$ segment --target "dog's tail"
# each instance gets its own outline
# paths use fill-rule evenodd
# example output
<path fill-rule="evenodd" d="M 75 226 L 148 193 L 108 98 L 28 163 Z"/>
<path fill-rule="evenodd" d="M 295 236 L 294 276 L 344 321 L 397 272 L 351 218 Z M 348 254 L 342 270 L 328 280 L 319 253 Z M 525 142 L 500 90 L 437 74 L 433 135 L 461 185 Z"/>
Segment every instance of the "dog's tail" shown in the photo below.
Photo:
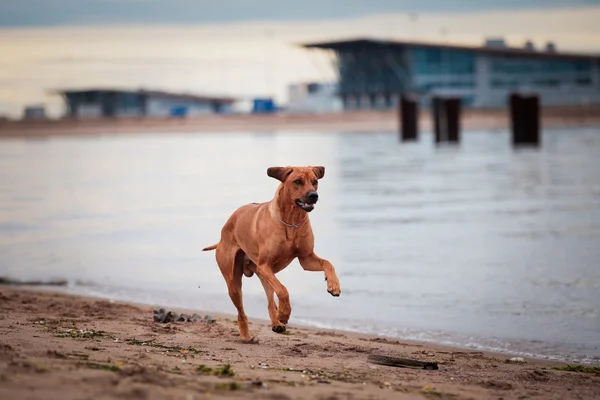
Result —
<path fill-rule="evenodd" d="M 219 244 L 215 244 L 215 245 L 210 246 L 203 249 L 201 250 L 204 251 L 211 251 L 216 249 L 218 245 Z"/>

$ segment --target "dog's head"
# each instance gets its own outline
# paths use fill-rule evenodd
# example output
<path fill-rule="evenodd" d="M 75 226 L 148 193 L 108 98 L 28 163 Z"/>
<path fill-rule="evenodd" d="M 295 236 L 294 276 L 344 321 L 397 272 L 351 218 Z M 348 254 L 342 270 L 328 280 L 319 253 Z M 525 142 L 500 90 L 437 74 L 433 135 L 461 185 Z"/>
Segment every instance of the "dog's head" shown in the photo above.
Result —
<path fill-rule="evenodd" d="M 303 210 L 309 212 L 313 210 L 315 205 L 318 200 L 318 180 L 324 177 L 325 168 L 321 166 L 297 167 L 291 167 L 270 167 L 267 171 L 267 175 L 282 182 L 282 193 L 286 200 L 288 199 Z"/>

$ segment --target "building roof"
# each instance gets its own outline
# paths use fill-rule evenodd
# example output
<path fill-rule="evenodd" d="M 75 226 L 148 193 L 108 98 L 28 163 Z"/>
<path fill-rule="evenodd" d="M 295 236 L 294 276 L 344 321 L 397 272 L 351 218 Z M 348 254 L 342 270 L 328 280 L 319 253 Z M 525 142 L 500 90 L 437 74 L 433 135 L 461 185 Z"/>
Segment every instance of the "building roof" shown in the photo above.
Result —
<path fill-rule="evenodd" d="M 480 54 L 505 55 L 510 56 L 518 56 L 532 58 L 540 58 L 561 60 L 582 61 L 595 61 L 600 62 L 600 54 L 571 53 L 559 52 L 550 52 L 543 49 L 537 50 L 529 48 L 508 47 L 476 46 L 446 44 L 410 41 L 386 40 L 382 40 L 370 38 L 359 38 L 346 40 L 315 43 L 301 44 L 302 47 L 309 48 L 315 48 L 335 50 L 339 50 L 379 46 L 390 47 L 436 48 L 439 49 L 447 49 L 474 52 Z"/>
<path fill-rule="evenodd" d="M 154 90 L 135 90 L 111 88 L 89 88 L 85 89 L 61 89 L 51 90 L 50 93 L 64 95 L 91 92 L 119 93 L 124 94 L 141 94 L 156 97 L 195 102 L 204 102 L 230 104 L 234 103 L 236 99 L 231 97 L 209 96 L 205 96 L 183 93 L 176 93 Z"/>

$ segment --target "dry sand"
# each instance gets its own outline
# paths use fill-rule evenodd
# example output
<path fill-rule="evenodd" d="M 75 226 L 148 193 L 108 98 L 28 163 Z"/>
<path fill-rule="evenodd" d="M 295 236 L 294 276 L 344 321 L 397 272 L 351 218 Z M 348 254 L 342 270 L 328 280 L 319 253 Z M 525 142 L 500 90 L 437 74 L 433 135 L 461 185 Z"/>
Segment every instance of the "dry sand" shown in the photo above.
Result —
<path fill-rule="evenodd" d="M 335 114 L 292 115 L 288 114 L 260 115 L 215 115 L 183 119 L 143 118 L 83 120 L 15 121 L 0 121 L 0 137 L 40 137 L 72 135 L 131 133 L 164 133 L 235 132 L 266 132 L 289 131 L 305 132 L 309 131 L 326 132 L 381 132 L 398 131 L 398 114 L 392 111 L 355 111 Z M 600 125 L 600 107 L 590 108 L 547 108 L 542 110 L 542 126 L 546 128 L 553 127 L 594 126 Z M 509 129 L 509 120 L 505 109 L 496 110 L 464 110 L 461 122 L 462 130 L 480 130 L 505 131 Z M 421 112 L 420 121 L 420 131 L 432 131 L 432 118 L 427 110 Z"/>
<path fill-rule="evenodd" d="M 264 322 L 254 320 L 250 329 L 259 336 L 260 344 L 247 345 L 239 341 L 236 323 L 232 317 L 218 316 L 216 323 L 154 323 L 150 307 L 0 286 L 0 399 L 101 399 L 105 398 L 164 399 L 241 398 L 284 399 L 533 399 L 600 398 L 600 377 L 597 373 L 569 372 L 553 369 L 554 364 L 544 361 L 528 359 L 523 363 L 506 363 L 509 356 L 312 329 L 290 326 L 290 335 L 274 334 Z M 439 363 L 439 370 L 407 369 L 372 365 L 366 361 L 370 352 Z"/>

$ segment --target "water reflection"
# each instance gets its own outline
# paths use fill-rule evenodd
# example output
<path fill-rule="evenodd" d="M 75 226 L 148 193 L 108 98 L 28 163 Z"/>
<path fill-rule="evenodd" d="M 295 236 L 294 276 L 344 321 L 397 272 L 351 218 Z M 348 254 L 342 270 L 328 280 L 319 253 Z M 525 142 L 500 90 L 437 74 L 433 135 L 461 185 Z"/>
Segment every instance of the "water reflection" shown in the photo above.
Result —
<path fill-rule="evenodd" d="M 270 200 L 278 183 L 265 175 L 266 168 L 275 165 L 326 165 L 326 176 L 320 188 L 321 200 L 311 219 L 316 235 L 316 252 L 337 265 L 344 295 L 336 300 L 327 294 L 322 275 L 303 271 L 296 263 L 281 273 L 281 279 L 289 288 L 293 304 L 293 321 L 394 335 L 590 361 L 600 356 L 600 271 L 597 266 L 600 255 L 600 132 L 596 129 L 546 130 L 542 149 L 512 149 L 505 134 L 477 132 L 465 134 L 459 147 L 436 147 L 427 134 L 418 143 L 400 145 L 394 134 L 242 133 L 187 135 L 171 134 L 49 139 L 44 141 L 4 140 L 0 149 L 0 274 L 26 279 L 65 277 L 75 282 L 74 291 L 154 303 L 165 303 L 214 311 L 234 312 L 213 255 L 200 252 L 201 247 L 217 242 L 222 225 L 234 209 L 249 202 Z M 250 316 L 266 317 L 266 301 L 258 279 L 244 280 L 245 305 Z"/>

